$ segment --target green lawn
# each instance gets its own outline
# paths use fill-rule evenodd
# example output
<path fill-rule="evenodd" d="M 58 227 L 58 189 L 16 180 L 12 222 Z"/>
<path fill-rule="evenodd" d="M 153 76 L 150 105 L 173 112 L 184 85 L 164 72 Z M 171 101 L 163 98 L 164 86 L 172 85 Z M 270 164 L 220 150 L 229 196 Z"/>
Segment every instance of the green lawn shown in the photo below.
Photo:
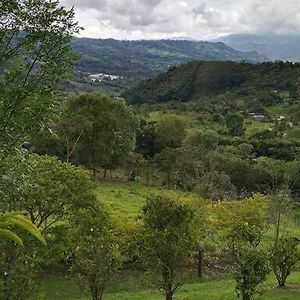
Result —
<path fill-rule="evenodd" d="M 192 283 L 184 285 L 179 291 L 174 299 L 183 300 L 229 300 L 236 299 L 234 291 L 235 285 L 234 281 L 229 279 L 217 279 L 215 280 L 203 280 L 202 282 L 196 281 Z M 111 285 L 108 289 L 104 299 L 111 300 L 163 300 L 164 298 L 159 292 L 143 287 L 143 283 L 124 276 L 122 280 Z M 54 277 L 43 281 L 43 289 L 45 293 L 45 300 L 88 300 L 89 298 L 83 295 L 76 282 L 60 277 Z M 290 277 L 288 283 L 288 287 L 284 289 L 278 289 L 275 285 L 275 280 L 273 276 L 269 278 L 263 289 L 265 293 L 255 296 L 254 299 L 259 300 L 283 300 L 287 299 L 292 300 L 300 299 L 300 272 L 294 272 Z"/>

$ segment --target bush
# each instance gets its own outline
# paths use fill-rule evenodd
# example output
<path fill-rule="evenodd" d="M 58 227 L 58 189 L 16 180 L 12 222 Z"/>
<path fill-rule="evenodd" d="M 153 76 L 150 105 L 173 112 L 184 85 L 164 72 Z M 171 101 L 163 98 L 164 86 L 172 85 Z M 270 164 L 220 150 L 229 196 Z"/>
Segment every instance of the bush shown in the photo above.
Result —
<path fill-rule="evenodd" d="M 298 250 L 298 245 L 299 247 L 300 240 L 294 237 L 281 237 L 276 245 L 272 248 L 270 252 L 271 256 L 271 263 L 273 271 L 276 277 L 278 283 L 278 287 L 284 287 L 286 283 L 287 278 L 290 274 L 292 269 L 296 263 L 300 260 L 300 254 Z"/>
<path fill-rule="evenodd" d="M 236 290 L 238 297 L 244 300 L 250 300 L 258 291 L 260 285 L 264 282 L 266 278 L 269 273 L 269 262 L 268 257 L 266 253 L 255 250 L 248 250 L 242 254 L 241 259 L 240 265 L 237 272 L 236 277 L 237 286 L 236 284 Z"/>

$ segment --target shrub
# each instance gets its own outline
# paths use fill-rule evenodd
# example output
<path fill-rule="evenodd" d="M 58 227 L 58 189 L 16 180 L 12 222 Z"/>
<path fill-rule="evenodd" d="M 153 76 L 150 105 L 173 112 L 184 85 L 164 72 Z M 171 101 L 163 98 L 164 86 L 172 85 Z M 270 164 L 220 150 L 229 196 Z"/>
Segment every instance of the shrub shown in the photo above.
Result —
<path fill-rule="evenodd" d="M 244 300 L 250 300 L 259 290 L 259 286 L 264 282 L 266 278 L 269 273 L 269 262 L 267 254 L 263 252 L 255 250 L 247 250 L 241 255 L 241 259 L 240 264 L 237 271 L 236 278 L 237 285 L 236 286 L 236 290 L 238 297 Z"/>
<path fill-rule="evenodd" d="M 278 283 L 278 287 L 284 287 L 286 283 L 287 278 L 290 274 L 292 269 L 296 263 L 300 260 L 300 254 L 298 250 L 298 245 L 299 247 L 300 240 L 294 237 L 281 237 L 276 245 L 270 250 L 271 256 L 271 263 L 273 271 L 276 277 Z"/>

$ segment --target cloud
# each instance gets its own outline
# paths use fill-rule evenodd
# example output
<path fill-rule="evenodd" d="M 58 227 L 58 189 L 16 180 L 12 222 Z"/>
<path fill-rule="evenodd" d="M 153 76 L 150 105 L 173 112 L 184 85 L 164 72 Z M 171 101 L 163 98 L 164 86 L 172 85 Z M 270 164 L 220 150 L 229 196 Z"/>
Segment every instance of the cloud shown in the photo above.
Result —
<path fill-rule="evenodd" d="M 251 1 L 246 1 L 249 3 L 247 5 L 240 15 L 239 22 L 244 30 L 249 32 L 251 31 L 255 32 L 270 33 L 298 33 L 300 28 L 300 1 L 294 0 L 273 0 L 267 1 L 253 0 Z"/>
<path fill-rule="evenodd" d="M 70 7 L 74 5 L 77 18 L 85 29 L 82 36 L 124 38 L 130 39 L 143 38 L 162 38 L 174 36 L 188 36 L 196 38 L 208 38 L 231 33 L 248 32 L 258 33 L 260 32 L 277 33 L 298 32 L 300 24 L 300 1 L 294 0 L 285 0 L 283 5 L 282 0 L 164 0 L 62 0 L 62 4 Z"/>

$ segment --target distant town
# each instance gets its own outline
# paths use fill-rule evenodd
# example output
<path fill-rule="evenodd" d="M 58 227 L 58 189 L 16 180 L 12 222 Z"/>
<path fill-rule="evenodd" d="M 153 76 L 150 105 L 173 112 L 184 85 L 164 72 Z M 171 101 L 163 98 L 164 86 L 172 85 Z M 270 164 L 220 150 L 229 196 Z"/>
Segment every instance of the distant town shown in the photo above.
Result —
<path fill-rule="evenodd" d="M 123 78 L 123 77 L 115 75 L 112 75 L 103 73 L 99 73 L 97 74 L 93 74 L 89 75 L 89 77 L 92 82 L 96 82 L 111 81 L 116 80 L 122 78 Z"/>

